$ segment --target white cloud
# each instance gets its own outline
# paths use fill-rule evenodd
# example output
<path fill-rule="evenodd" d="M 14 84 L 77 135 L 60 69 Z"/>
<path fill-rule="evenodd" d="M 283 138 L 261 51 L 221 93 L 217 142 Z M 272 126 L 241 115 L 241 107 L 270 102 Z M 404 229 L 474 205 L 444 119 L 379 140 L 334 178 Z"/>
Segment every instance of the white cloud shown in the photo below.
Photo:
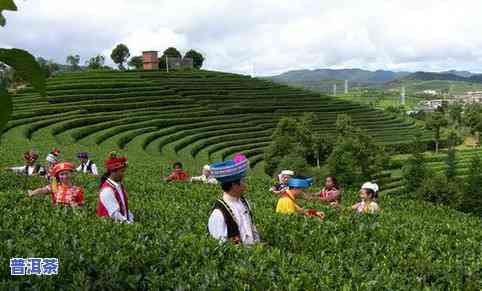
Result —
<path fill-rule="evenodd" d="M 254 68 L 256 74 L 273 74 L 292 69 L 333 67 L 358 67 L 370 69 L 427 70 L 465 69 L 482 72 L 482 39 L 480 35 L 482 2 L 475 0 L 458 1 L 372 0 L 368 1 L 274 0 L 205 0 L 201 1 L 117 0 L 85 0 L 81 1 L 49 0 L 41 1 L 17 1 L 19 12 L 6 14 L 8 23 L 6 28 L 0 28 L 0 43 L 4 46 L 25 48 L 38 55 L 64 62 L 67 54 L 78 53 L 85 59 L 101 52 L 108 58 L 111 49 L 120 42 L 127 44 L 133 56 L 144 50 L 158 49 L 162 51 L 169 46 L 174 46 L 184 52 L 191 48 L 201 51 L 206 56 L 206 68 L 251 74 Z"/>

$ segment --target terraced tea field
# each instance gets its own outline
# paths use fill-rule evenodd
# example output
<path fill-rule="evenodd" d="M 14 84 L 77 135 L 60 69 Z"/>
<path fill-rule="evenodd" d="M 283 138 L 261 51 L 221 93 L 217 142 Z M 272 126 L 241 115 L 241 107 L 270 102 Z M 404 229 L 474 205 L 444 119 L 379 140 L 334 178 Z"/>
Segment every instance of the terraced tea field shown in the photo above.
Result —
<path fill-rule="evenodd" d="M 403 155 L 396 158 L 397 161 L 395 169 L 385 171 L 382 175 L 383 192 L 387 193 L 396 193 L 402 190 L 403 185 L 401 169 L 403 165 L 403 161 L 409 156 Z M 469 171 L 470 161 L 473 156 L 477 155 L 482 158 L 482 149 L 464 149 L 456 152 L 456 175 L 462 178 L 468 175 Z M 442 151 L 438 154 L 432 153 L 426 153 L 426 164 L 429 169 L 442 174 L 447 168 L 446 161 L 447 157 L 447 153 Z"/>
<path fill-rule="evenodd" d="M 315 132 L 333 133 L 337 115 L 343 113 L 351 115 L 355 125 L 365 129 L 379 142 L 390 146 L 408 142 L 417 130 L 414 124 L 362 105 L 245 76 L 206 71 L 192 73 L 128 72 L 97 72 L 64 74 L 48 81 L 48 99 L 42 98 L 32 91 L 24 90 L 14 97 L 14 113 L 6 131 L 21 128 L 24 138 L 34 140 L 45 135 L 53 136 L 59 144 L 77 143 L 100 146 L 107 143 L 121 149 L 135 147 L 152 155 L 161 155 L 171 160 L 180 159 L 191 165 L 197 166 L 208 161 L 223 159 L 235 152 L 242 151 L 249 157 L 254 166 L 263 161 L 263 152 L 271 140 L 271 134 L 281 116 L 294 116 L 307 112 L 314 112 L 317 116 Z M 424 132 L 426 138 L 430 139 L 430 133 Z"/>
<path fill-rule="evenodd" d="M 309 110 L 318 116 L 316 132 L 332 133 L 337 114 L 346 113 L 352 116 L 354 123 L 370 132 L 378 142 L 393 145 L 404 143 L 418 130 L 414 125 L 368 107 L 239 75 L 202 71 L 194 73 L 178 73 L 98 72 L 66 74 L 48 81 L 48 100 L 27 89 L 15 95 L 13 117 L 3 135 L 0 150 L 0 166 L 21 164 L 22 153 L 31 148 L 37 149 L 43 158 L 52 147 L 59 146 L 62 160 L 74 160 L 77 152 L 88 151 L 103 173 L 102 162 L 110 150 L 117 149 L 130 158 L 125 183 L 129 193 L 129 208 L 135 215 L 135 224 L 118 224 L 96 217 L 95 210 L 98 197 L 99 178 L 78 174 L 74 181 L 85 188 L 85 206 L 80 209 L 53 208 L 48 197 L 26 198 L 26 190 L 46 185 L 45 179 L 38 177 L 28 179 L 0 170 L 0 290 L 432 290 L 480 290 L 482 286 L 482 229 L 479 217 L 422 202 L 400 200 L 396 195 L 381 195 L 381 213 L 373 217 L 353 214 L 349 207 L 359 199 L 357 193 L 347 191 L 342 198 L 343 209 L 339 211 L 315 202 L 299 201 L 302 206 L 317 208 L 326 212 L 326 220 L 277 215 L 274 210 L 278 198 L 267 191 L 272 181 L 262 173 L 263 154 L 278 119 L 285 115 L 292 116 Z M 186 163 L 190 174 L 197 174 L 203 163 L 228 157 L 239 151 L 244 152 L 256 167 L 248 177 L 248 196 L 263 244 L 248 248 L 220 244 L 208 236 L 206 228 L 211 207 L 221 191 L 218 186 L 183 183 L 165 183 L 160 178 L 169 172 L 170 162 L 178 159 Z M 59 259 L 59 274 L 54 276 L 10 276 L 9 258 L 52 257 Z"/>

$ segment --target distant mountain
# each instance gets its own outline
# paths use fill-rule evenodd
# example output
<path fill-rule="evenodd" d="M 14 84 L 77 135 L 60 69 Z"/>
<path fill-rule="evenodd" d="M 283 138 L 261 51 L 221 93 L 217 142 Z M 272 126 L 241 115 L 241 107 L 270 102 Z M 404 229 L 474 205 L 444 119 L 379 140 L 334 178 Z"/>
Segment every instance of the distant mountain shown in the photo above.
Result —
<path fill-rule="evenodd" d="M 382 84 L 394 80 L 394 79 L 404 77 L 410 74 L 409 72 L 397 72 L 381 70 L 373 71 L 358 69 L 318 69 L 314 70 L 303 70 L 289 71 L 276 76 L 269 77 L 273 80 L 281 82 L 292 83 L 304 83 L 313 84 L 322 81 L 337 80 L 342 81 L 347 80 L 351 83 L 356 83 L 360 85 L 371 85 Z"/>
<path fill-rule="evenodd" d="M 482 83 L 482 74 L 476 74 L 470 73 L 470 76 L 467 77 L 461 76 L 460 72 L 456 74 L 454 73 L 440 72 L 442 73 L 426 72 L 420 71 L 408 75 L 404 77 L 393 80 L 392 82 L 400 82 L 408 80 L 423 81 L 439 80 L 444 81 L 457 81 L 473 83 Z"/>
<path fill-rule="evenodd" d="M 473 73 L 468 71 L 448 70 L 450 71 L 439 72 L 443 74 L 451 74 L 456 75 L 458 76 L 467 78 L 472 76 L 475 75 L 477 75 Z"/>
<path fill-rule="evenodd" d="M 404 77 L 404 79 L 413 80 L 427 81 L 430 80 L 439 80 L 458 81 L 467 81 L 468 78 L 460 76 L 455 74 L 447 73 L 442 73 L 426 72 L 420 71 L 411 74 Z"/>
<path fill-rule="evenodd" d="M 410 72 L 398 72 L 382 70 L 372 71 L 357 69 L 319 69 L 315 70 L 303 70 L 289 71 L 276 76 L 268 77 L 269 80 L 294 86 L 327 93 L 333 92 L 335 83 L 339 92 L 342 92 L 344 87 L 344 80 L 348 80 L 349 84 L 349 88 L 368 88 L 391 89 L 397 88 L 402 85 L 406 87 L 407 91 L 414 92 L 422 91 L 426 89 L 435 90 L 448 90 L 449 88 L 454 92 L 462 92 L 475 90 L 479 90 L 482 86 L 482 74 L 477 74 L 470 72 L 453 70 L 442 72 L 427 72 L 421 71 L 412 73 Z"/>

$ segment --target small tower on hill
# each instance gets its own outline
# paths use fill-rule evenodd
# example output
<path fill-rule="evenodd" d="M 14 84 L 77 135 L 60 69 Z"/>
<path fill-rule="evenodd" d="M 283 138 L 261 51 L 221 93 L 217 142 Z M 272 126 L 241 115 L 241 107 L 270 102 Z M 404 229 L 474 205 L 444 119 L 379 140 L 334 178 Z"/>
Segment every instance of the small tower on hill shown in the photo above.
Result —
<path fill-rule="evenodd" d="M 401 105 L 405 105 L 406 98 L 405 93 L 405 86 L 402 86 L 401 89 L 400 101 Z"/>
<path fill-rule="evenodd" d="M 146 70 L 158 70 L 159 68 L 159 63 L 158 52 L 156 51 L 145 51 L 141 54 L 143 54 L 143 69 Z"/>

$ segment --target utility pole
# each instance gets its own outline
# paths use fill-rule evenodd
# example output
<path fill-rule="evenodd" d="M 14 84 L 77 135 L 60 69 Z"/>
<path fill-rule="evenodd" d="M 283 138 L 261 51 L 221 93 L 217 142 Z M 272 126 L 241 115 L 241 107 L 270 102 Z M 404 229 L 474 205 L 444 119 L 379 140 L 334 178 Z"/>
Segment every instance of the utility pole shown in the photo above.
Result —
<path fill-rule="evenodd" d="M 334 84 L 333 85 L 333 96 L 336 96 L 337 94 L 337 87 L 336 83 Z"/>
<path fill-rule="evenodd" d="M 169 72 L 169 68 L 168 57 L 166 54 L 166 68 L 168 74 Z"/>
<path fill-rule="evenodd" d="M 348 94 L 348 80 L 345 80 L 344 87 L 344 94 Z"/>
<path fill-rule="evenodd" d="M 406 100 L 405 91 L 405 87 L 403 86 L 402 85 L 401 90 L 400 101 L 401 105 L 405 105 L 405 98 Z"/>

